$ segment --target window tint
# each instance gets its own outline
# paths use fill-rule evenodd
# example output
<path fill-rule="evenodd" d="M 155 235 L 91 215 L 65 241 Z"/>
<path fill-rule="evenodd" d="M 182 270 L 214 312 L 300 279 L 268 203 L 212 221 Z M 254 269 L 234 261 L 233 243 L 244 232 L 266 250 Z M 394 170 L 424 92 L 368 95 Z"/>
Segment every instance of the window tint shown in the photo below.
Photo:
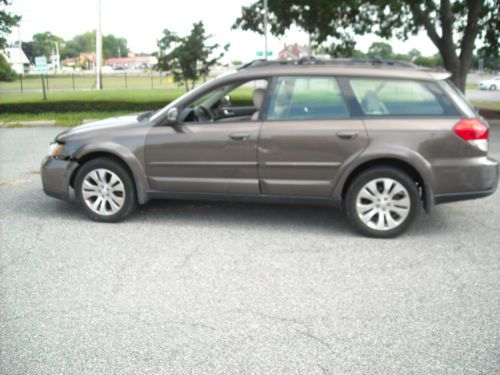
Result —
<path fill-rule="evenodd" d="M 292 120 L 315 119 L 324 119 L 345 118 L 349 117 L 349 113 L 344 102 L 341 92 L 335 79 L 331 77 L 281 77 L 277 79 L 271 98 L 267 118 L 270 120 Z"/>
<path fill-rule="evenodd" d="M 372 116 L 396 116 L 447 115 L 456 114 L 456 111 L 448 98 L 444 96 L 436 86 L 430 83 L 413 81 L 375 79 L 351 79 L 350 83 L 356 98 L 364 114 Z"/>

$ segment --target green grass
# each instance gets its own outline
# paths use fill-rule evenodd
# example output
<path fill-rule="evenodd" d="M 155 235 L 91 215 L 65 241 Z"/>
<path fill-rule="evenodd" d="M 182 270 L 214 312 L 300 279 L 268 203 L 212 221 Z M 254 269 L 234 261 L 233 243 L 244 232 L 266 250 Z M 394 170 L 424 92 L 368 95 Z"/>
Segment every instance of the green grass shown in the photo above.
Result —
<path fill-rule="evenodd" d="M 92 91 L 58 92 L 49 92 L 47 96 L 48 98 L 47 102 L 52 103 L 57 103 L 74 101 L 95 102 L 103 101 L 135 103 L 156 102 L 169 102 L 186 92 L 182 89 L 172 89 L 160 90 L 114 90 Z M 44 103 L 42 93 L 28 93 L 22 94 L 0 93 L 0 105 L 11 103 Z"/>
<path fill-rule="evenodd" d="M 124 73 L 109 75 L 103 75 L 103 87 L 106 89 L 122 89 L 129 88 L 133 89 L 142 88 L 164 88 L 175 87 L 172 83 L 171 79 L 167 79 L 156 74 L 152 77 L 144 74 L 138 75 L 127 73 L 126 78 Z M 70 75 L 48 75 L 48 85 L 49 91 L 52 89 L 73 89 L 73 77 Z M 74 80 L 74 90 L 91 89 L 95 87 L 95 76 L 92 74 L 75 75 Z M 22 78 L 22 85 L 24 90 L 31 89 L 42 89 L 42 81 L 40 76 L 27 75 Z M 0 82 L 0 89 L 16 90 L 21 91 L 21 82 L 18 78 L 15 82 Z"/>
<path fill-rule="evenodd" d="M 42 120 L 56 120 L 56 125 L 65 126 L 72 126 L 81 124 L 84 119 L 100 119 L 130 113 L 159 109 L 186 92 L 182 88 L 163 90 L 123 90 L 93 91 L 59 92 L 49 93 L 47 102 L 43 100 L 41 93 L 13 94 L 0 93 L 0 122 L 8 122 Z M 251 103 L 252 88 L 241 88 L 234 91 L 231 95 L 232 102 L 237 105 L 242 105 Z"/>
<path fill-rule="evenodd" d="M 471 103 L 475 106 L 480 109 L 484 109 L 491 110 L 500 111 L 500 102 L 487 102 L 475 101 L 471 101 Z"/>

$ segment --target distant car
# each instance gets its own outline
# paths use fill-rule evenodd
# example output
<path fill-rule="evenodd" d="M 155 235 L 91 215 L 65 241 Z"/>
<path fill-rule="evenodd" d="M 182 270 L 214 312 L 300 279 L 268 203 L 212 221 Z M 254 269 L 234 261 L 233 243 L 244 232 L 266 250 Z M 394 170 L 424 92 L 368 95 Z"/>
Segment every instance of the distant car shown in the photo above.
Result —
<path fill-rule="evenodd" d="M 491 79 L 480 81 L 479 86 L 480 90 L 496 90 L 500 88 L 500 76 L 497 76 Z"/>
<path fill-rule="evenodd" d="M 313 203 L 343 207 L 351 223 L 363 234 L 375 237 L 393 237 L 403 232 L 417 216 L 422 206 L 428 213 L 435 204 L 485 197 L 495 192 L 498 181 L 498 162 L 488 157 L 489 126 L 448 79 L 449 73 L 428 71 L 399 65 L 323 62 L 308 65 L 295 62 L 258 62 L 204 84 L 174 101 L 159 111 L 110 119 L 76 127 L 58 135 L 43 161 L 41 175 L 45 192 L 52 197 L 68 199 L 72 190 L 80 206 L 91 219 L 104 222 L 116 222 L 128 216 L 137 205 L 156 198 L 173 199 L 237 200 L 279 203 Z"/>

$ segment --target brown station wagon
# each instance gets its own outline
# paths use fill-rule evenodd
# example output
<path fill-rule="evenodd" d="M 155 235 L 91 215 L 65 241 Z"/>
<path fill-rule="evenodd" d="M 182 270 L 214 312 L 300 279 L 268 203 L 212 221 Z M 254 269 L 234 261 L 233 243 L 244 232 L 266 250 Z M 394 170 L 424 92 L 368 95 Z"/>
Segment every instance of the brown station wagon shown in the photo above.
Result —
<path fill-rule="evenodd" d="M 202 85 L 158 111 L 115 118 L 73 128 L 57 136 L 43 162 L 41 171 L 44 190 L 48 195 L 63 199 L 75 198 L 83 210 L 91 219 L 104 222 L 116 222 L 131 214 L 136 206 L 152 199 L 195 199 L 253 201 L 279 203 L 313 203 L 343 207 L 352 225 L 363 234 L 376 237 L 393 237 L 407 229 L 422 207 L 428 212 L 437 204 L 488 196 L 496 190 L 498 179 L 498 162 L 488 157 L 489 126 L 448 79 L 449 73 L 428 71 L 397 62 L 325 61 L 309 60 L 285 63 L 257 61 Z"/>

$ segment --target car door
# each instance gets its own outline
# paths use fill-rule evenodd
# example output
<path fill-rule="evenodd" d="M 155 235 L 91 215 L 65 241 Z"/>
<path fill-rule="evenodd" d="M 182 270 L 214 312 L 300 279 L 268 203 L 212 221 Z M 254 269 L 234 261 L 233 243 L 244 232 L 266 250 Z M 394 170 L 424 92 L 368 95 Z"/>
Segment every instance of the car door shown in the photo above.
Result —
<path fill-rule="evenodd" d="M 362 152 L 368 144 L 367 133 L 362 120 L 351 118 L 340 89 L 334 77 L 313 76 L 307 77 L 297 76 L 275 78 L 265 120 L 261 127 L 258 154 L 260 186 L 263 194 L 293 196 L 330 197 L 342 165 Z"/>
<path fill-rule="evenodd" d="M 229 116 L 219 121 L 181 121 L 177 124 L 156 126 L 151 129 L 146 139 L 146 167 L 151 188 L 160 192 L 204 193 L 231 194 L 259 194 L 257 158 L 257 144 L 260 122 L 255 120 L 247 119 L 240 117 L 233 119 Z"/>

